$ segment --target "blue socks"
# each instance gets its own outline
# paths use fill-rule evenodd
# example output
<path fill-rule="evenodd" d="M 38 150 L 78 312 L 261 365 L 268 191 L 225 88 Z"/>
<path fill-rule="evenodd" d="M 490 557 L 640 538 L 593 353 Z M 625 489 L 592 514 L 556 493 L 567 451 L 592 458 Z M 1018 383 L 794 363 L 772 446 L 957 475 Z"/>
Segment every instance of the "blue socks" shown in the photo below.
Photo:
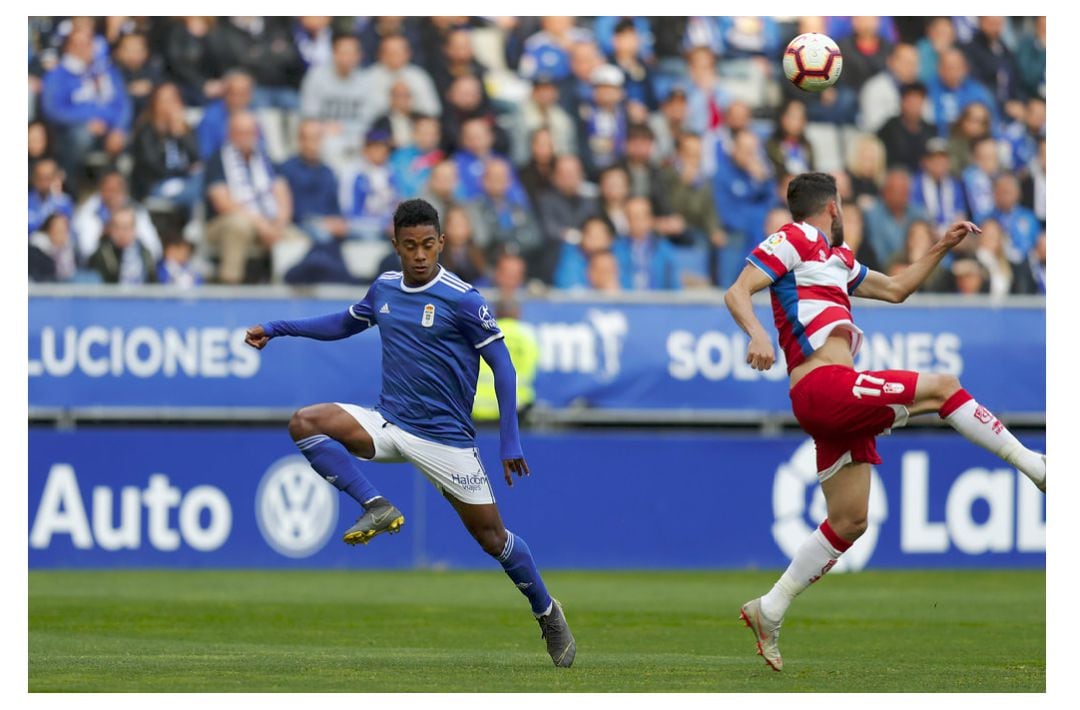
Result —
<path fill-rule="evenodd" d="M 343 445 L 327 436 L 319 434 L 295 442 L 314 470 L 328 482 L 354 499 L 365 508 L 371 500 L 382 496 L 363 474 L 355 457 L 347 451 Z"/>
<path fill-rule="evenodd" d="M 551 611 L 552 600 L 537 569 L 529 548 L 524 540 L 507 529 L 507 540 L 503 550 L 496 558 L 500 563 L 506 573 L 524 595 L 528 598 L 534 615 L 540 617 Z"/>

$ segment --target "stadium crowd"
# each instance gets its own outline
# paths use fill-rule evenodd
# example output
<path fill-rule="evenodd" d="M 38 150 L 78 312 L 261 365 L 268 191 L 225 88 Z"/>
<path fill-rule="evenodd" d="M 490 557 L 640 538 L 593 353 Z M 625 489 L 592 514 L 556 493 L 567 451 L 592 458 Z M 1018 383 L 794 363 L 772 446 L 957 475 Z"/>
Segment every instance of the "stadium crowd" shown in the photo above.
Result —
<path fill-rule="evenodd" d="M 387 238 L 397 202 L 419 195 L 437 206 L 446 236 L 443 264 L 468 281 L 509 293 L 525 287 L 605 291 L 725 287 L 733 281 L 755 243 L 790 219 L 782 199 L 791 176 L 812 169 L 836 175 L 844 202 L 844 237 L 867 266 L 891 273 L 921 256 L 953 220 L 966 216 L 983 226 L 940 267 L 923 290 L 947 293 L 1045 293 L 1045 18 L 961 17 L 546 17 L 31 17 L 28 24 L 28 198 L 29 276 L 32 281 L 139 284 L 365 283 L 397 263 Z M 814 30 L 834 37 L 844 55 L 840 83 L 820 94 L 801 92 L 780 72 L 782 50 L 794 35 Z"/>

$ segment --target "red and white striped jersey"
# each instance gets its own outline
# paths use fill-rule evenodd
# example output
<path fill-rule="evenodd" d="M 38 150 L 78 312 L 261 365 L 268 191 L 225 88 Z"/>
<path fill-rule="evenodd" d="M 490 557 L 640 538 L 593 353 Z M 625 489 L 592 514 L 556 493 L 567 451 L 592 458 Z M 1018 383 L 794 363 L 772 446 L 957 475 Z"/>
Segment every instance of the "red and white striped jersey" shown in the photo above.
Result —
<path fill-rule="evenodd" d="M 866 276 L 868 269 L 857 261 L 848 246 L 832 247 L 827 237 L 818 229 L 804 222 L 786 225 L 765 239 L 746 259 L 767 275 L 772 282 L 770 287 L 774 318 L 789 372 L 824 344 L 830 333 L 839 328 L 849 332 L 852 356 L 856 355 L 862 343 L 863 333 L 854 323 L 851 315 L 849 298 Z"/>

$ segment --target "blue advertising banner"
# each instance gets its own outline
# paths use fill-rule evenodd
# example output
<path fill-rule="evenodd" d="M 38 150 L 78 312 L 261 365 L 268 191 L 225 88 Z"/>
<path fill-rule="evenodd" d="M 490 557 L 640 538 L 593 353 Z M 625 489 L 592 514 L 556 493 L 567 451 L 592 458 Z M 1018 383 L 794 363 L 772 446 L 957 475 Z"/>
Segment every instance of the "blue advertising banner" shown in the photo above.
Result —
<path fill-rule="evenodd" d="M 392 568 L 423 566 L 497 569 L 467 534 L 449 505 L 420 474 L 406 464 L 372 464 L 365 467 L 371 479 L 407 516 L 404 531 L 352 549 L 339 539 L 358 513 L 358 506 L 316 475 L 292 445 L 284 429 L 95 428 L 66 431 L 34 427 L 29 432 L 29 564 L 31 568 L 84 567 L 267 568 L 271 567 Z M 780 568 L 826 514 L 816 479 L 812 441 L 796 435 L 610 433 L 524 434 L 523 446 L 533 474 L 510 488 L 501 480 L 496 433 L 484 431 L 477 442 L 507 527 L 527 539 L 542 568 Z M 868 532 L 841 558 L 839 569 L 962 567 L 1043 567 L 1045 563 L 1045 497 L 1021 474 L 951 432 L 928 434 L 902 431 L 878 440 L 884 463 L 874 468 Z M 1044 436 L 1020 436 L 1026 445 L 1043 451 Z"/>
<path fill-rule="evenodd" d="M 292 408 L 319 401 L 376 402 L 381 372 L 378 335 L 373 331 L 333 344 L 282 337 L 260 353 L 242 344 L 246 327 L 266 320 L 304 317 L 346 308 L 350 302 L 307 299 L 32 297 L 29 303 L 29 405 L 33 408 L 104 407 L 234 408 L 243 407 Z M 755 372 L 744 362 L 747 340 L 720 303 L 595 303 L 531 300 L 524 303 L 522 317 L 536 335 L 540 354 L 536 387 L 538 402 L 551 408 L 582 407 L 605 410 L 751 411 L 786 416 L 790 409 L 782 360 L 768 373 Z M 856 320 L 868 336 L 855 364 L 860 369 L 912 369 L 955 374 L 999 415 L 1045 411 L 1045 310 L 1040 307 L 985 308 L 908 306 L 866 307 L 855 301 Z M 770 310 L 762 305 L 757 312 L 762 321 L 771 323 Z"/>

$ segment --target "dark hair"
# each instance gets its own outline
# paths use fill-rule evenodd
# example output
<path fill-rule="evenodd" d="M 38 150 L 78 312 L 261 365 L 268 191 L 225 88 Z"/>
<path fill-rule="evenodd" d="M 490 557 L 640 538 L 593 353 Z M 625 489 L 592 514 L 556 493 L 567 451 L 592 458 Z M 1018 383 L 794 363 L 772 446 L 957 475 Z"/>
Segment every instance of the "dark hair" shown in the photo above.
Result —
<path fill-rule="evenodd" d="M 601 183 L 609 173 L 621 173 L 629 179 L 629 173 L 623 166 L 618 163 L 615 163 L 601 170 L 597 179 L 597 184 Z"/>
<path fill-rule="evenodd" d="M 106 179 L 116 177 L 120 178 L 124 183 L 126 189 L 130 187 L 127 178 L 122 171 L 115 167 L 110 166 L 102 170 L 98 176 L 97 181 L 97 186 L 100 187 L 104 183 Z"/>
<path fill-rule="evenodd" d="M 802 173 L 793 178 L 787 187 L 787 196 L 788 208 L 792 215 L 793 221 L 802 222 L 805 218 L 823 211 L 829 200 L 835 200 L 838 196 L 838 192 L 836 180 L 832 175 L 821 172 Z"/>
<path fill-rule="evenodd" d="M 172 232 L 162 238 L 162 245 L 163 249 L 168 249 L 172 247 L 185 247 L 190 249 L 194 249 L 194 244 L 186 239 L 181 233 Z"/>
<path fill-rule="evenodd" d="M 340 42 L 346 40 L 354 40 L 360 45 L 359 37 L 351 33 L 345 32 L 333 32 L 331 38 L 331 43 L 332 47 L 336 46 Z"/>
<path fill-rule="evenodd" d="M 614 28 L 614 32 L 616 35 L 625 31 L 636 30 L 633 19 L 630 17 L 621 17 Z"/>
<path fill-rule="evenodd" d="M 900 90 L 901 96 L 905 96 L 911 93 L 918 93 L 924 97 L 927 96 L 928 91 L 926 86 L 922 83 L 917 81 L 903 85 Z"/>
<path fill-rule="evenodd" d="M 148 44 L 148 37 L 143 33 L 131 31 L 133 32 L 122 32 L 119 37 L 115 40 L 114 47 L 118 46 L 124 41 L 130 38 L 136 38 L 141 39 L 144 43 Z"/>
<path fill-rule="evenodd" d="M 598 222 L 601 224 L 611 233 L 612 229 L 610 223 L 604 216 L 597 214 L 590 214 L 581 224 L 580 230 L 583 230 L 589 223 Z"/>
<path fill-rule="evenodd" d="M 783 103 L 777 115 L 773 137 L 776 140 L 782 141 L 786 135 L 784 128 L 782 126 L 782 120 L 785 115 L 791 108 L 797 104 L 803 107 L 804 123 L 807 119 L 806 106 L 805 102 L 797 98 L 790 98 Z M 805 124 L 802 137 L 805 138 Z"/>
<path fill-rule="evenodd" d="M 395 238 L 401 228 L 430 225 L 434 227 L 437 234 L 441 234 L 442 232 L 437 211 L 431 204 L 422 199 L 415 198 L 401 202 L 394 212 L 393 223 Z"/>
<path fill-rule="evenodd" d="M 654 140 L 655 136 L 653 131 L 646 123 L 633 123 L 628 126 L 626 139 L 629 140 L 639 138 L 644 138 L 650 140 Z"/>
<path fill-rule="evenodd" d="M 51 214 L 46 218 L 39 229 L 39 231 L 47 233 L 54 223 L 60 219 L 65 220 L 71 229 L 71 221 L 65 213 L 57 211 Z"/>

